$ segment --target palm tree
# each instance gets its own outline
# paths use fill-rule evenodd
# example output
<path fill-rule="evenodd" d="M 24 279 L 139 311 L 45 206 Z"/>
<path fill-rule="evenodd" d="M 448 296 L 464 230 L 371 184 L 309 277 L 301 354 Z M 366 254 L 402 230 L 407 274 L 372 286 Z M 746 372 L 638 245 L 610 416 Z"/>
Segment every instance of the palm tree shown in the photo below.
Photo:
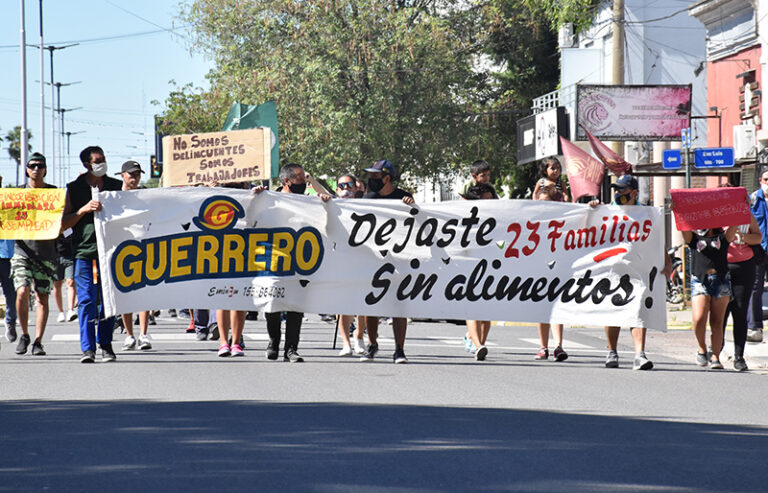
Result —
<path fill-rule="evenodd" d="M 16 171 L 17 169 L 16 183 L 19 184 L 19 171 L 21 164 L 21 127 L 17 125 L 14 129 L 8 132 L 5 139 L 9 144 L 8 150 L 10 157 L 16 161 L 17 165 Z M 31 142 L 32 136 L 31 132 L 27 129 L 27 139 L 28 151 L 32 150 Z"/>

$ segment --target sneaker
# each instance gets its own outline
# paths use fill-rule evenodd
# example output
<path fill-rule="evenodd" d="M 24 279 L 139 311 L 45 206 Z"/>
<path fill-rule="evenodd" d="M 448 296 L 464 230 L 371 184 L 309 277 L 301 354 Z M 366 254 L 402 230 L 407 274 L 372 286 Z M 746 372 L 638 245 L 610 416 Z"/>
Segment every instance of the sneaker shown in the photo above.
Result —
<path fill-rule="evenodd" d="M 649 370 L 653 368 L 653 364 L 645 355 L 644 351 L 639 351 L 635 356 L 633 363 L 633 370 Z"/>
<path fill-rule="evenodd" d="M 125 339 L 122 348 L 124 350 L 131 350 L 135 349 L 136 345 L 136 340 L 134 336 L 133 336 L 128 335 Z"/>
<path fill-rule="evenodd" d="M 42 356 L 46 355 L 46 353 L 41 342 L 39 340 L 35 340 L 32 344 L 32 347 L 31 354 L 37 356 Z"/>
<path fill-rule="evenodd" d="M 229 357 L 231 354 L 231 349 L 229 345 L 225 343 L 220 346 L 220 347 L 218 351 L 218 356 L 221 357 Z"/>
<path fill-rule="evenodd" d="M 152 346 L 150 336 L 146 334 L 142 335 L 140 335 L 139 340 L 139 349 L 142 350 L 147 350 L 152 349 Z"/>
<path fill-rule="evenodd" d="M 190 310 L 188 309 L 180 309 L 178 313 L 178 318 L 185 318 L 192 319 L 192 317 L 190 314 Z"/>
<path fill-rule="evenodd" d="M 176 318 L 177 317 L 177 313 L 175 309 L 168 309 L 168 316 L 172 318 Z"/>
<path fill-rule="evenodd" d="M 271 339 L 266 350 L 266 358 L 269 360 L 278 360 L 280 340 L 275 341 Z"/>
<path fill-rule="evenodd" d="M 712 370 L 720 370 L 724 369 L 723 365 L 722 364 L 719 360 L 715 359 L 714 359 L 710 361 L 709 365 L 709 369 Z"/>
<path fill-rule="evenodd" d="M 741 372 L 748 370 L 748 367 L 744 358 L 742 357 L 738 357 L 738 356 L 734 358 L 734 360 L 733 365 L 735 370 Z"/>
<path fill-rule="evenodd" d="M 218 326 L 216 322 L 214 322 L 208 326 L 209 338 L 211 340 L 218 340 L 220 336 L 219 333 Z"/>
<path fill-rule="evenodd" d="M 363 339 L 355 339 L 354 353 L 357 354 L 363 354 L 365 351 L 365 344 Z"/>
<path fill-rule="evenodd" d="M 67 315 L 67 321 L 70 322 L 76 320 L 78 317 L 77 311 L 73 310 L 68 310 Z"/>
<path fill-rule="evenodd" d="M 30 336 L 27 334 L 22 334 L 19 338 L 19 342 L 16 348 L 15 352 L 20 355 L 25 354 L 30 344 Z"/>
<path fill-rule="evenodd" d="M 191 333 L 195 332 L 195 327 L 193 318 L 192 320 L 191 318 L 189 324 L 185 330 L 186 333 Z"/>
<path fill-rule="evenodd" d="M 84 351 L 80 360 L 81 363 L 94 363 L 95 361 L 95 352 L 92 350 L 86 350 L 88 351 Z"/>
<path fill-rule="evenodd" d="M 17 333 L 16 329 L 15 322 L 9 323 L 4 320 L 5 329 L 5 336 L 7 340 L 12 343 L 16 341 L 17 337 Z"/>
<path fill-rule="evenodd" d="M 102 344 L 101 347 L 102 353 L 102 357 L 101 362 L 112 362 L 116 361 L 116 356 L 114 352 L 111 344 Z"/>
<path fill-rule="evenodd" d="M 285 354 L 284 355 L 284 361 L 294 363 L 299 363 L 304 361 L 303 359 L 298 353 L 296 349 L 291 348 L 291 349 L 286 350 Z"/>
<path fill-rule="evenodd" d="M 537 353 L 534 358 L 536 360 L 545 360 L 548 358 L 549 354 L 548 348 L 540 348 L 540 349 Z"/>
<path fill-rule="evenodd" d="M 346 346 L 342 348 L 342 349 L 338 354 L 338 356 L 342 356 L 340 357 L 352 355 L 354 353 L 353 349 L 349 346 Z"/>
<path fill-rule="evenodd" d="M 196 340 L 201 341 L 205 341 L 208 337 L 208 332 L 206 331 L 200 331 L 196 333 Z"/>
<path fill-rule="evenodd" d="M 393 362 L 396 364 L 404 364 L 408 363 L 408 361 L 404 352 L 403 348 L 396 348 L 396 349 L 393 355 Z"/>
<path fill-rule="evenodd" d="M 471 338 L 466 335 L 464 337 L 464 341 L 465 351 L 469 352 L 470 353 L 475 353 L 476 349 L 474 343 Z"/>
<path fill-rule="evenodd" d="M 698 353 L 697 351 L 696 358 L 696 364 L 701 367 L 705 367 L 708 366 L 709 362 L 709 358 L 707 354 L 708 353 Z"/>
<path fill-rule="evenodd" d="M 563 350 L 561 346 L 558 346 L 553 352 L 553 356 L 555 360 L 556 361 L 560 362 L 564 361 L 568 359 L 568 353 Z"/>
<path fill-rule="evenodd" d="M 748 329 L 747 340 L 749 342 L 762 342 L 763 338 L 762 329 L 750 329 L 749 331 Z"/>
<path fill-rule="evenodd" d="M 150 313 L 148 317 L 148 324 L 149 326 L 153 326 L 157 325 L 157 323 L 154 315 Z"/>
<path fill-rule="evenodd" d="M 235 344 L 231 346 L 231 356 L 234 357 L 240 357 L 244 356 L 244 352 L 242 347 L 237 344 Z"/>
<path fill-rule="evenodd" d="M 618 354 L 616 350 L 609 350 L 608 354 L 606 358 L 605 365 L 606 368 L 619 368 L 619 358 Z"/>
<path fill-rule="evenodd" d="M 367 345 L 365 350 L 360 357 L 360 361 L 372 361 L 377 353 L 379 348 L 377 343 L 372 343 Z"/>
<path fill-rule="evenodd" d="M 484 361 L 486 358 L 488 351 L 487 347 L 483 345 L 479 347 L 475 353 L 475 359 L 478 361 Z"/>
<path fill-rule="evenodd" d="M 62 312 L 61 311 L 57 317 L 57 323 L 61 323 L 65 322 L 66 318 L 66 317 L 65 313 Z"/>

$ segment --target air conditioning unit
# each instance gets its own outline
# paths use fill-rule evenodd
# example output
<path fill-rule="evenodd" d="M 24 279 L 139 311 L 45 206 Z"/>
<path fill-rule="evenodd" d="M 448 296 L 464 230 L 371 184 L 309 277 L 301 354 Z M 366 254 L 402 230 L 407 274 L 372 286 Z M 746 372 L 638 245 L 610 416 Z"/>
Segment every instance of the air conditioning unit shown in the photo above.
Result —
<path fill-rule="evenodd" d="M 560 48 L 570 48 L 574 46 L 575 40 L 573 25 L 573 23 L 565 23 L 559 28 L 558 35 L 558 41 Z"/>
<path fill-rule="evenodd" d="M 745 124 L 743 125 L 737 125 L 733 127 L 733 138 L 734 156 L 736 160 L 753 159 L 757 158 L 757 148 L 756 127 L 752 124 Z"/>

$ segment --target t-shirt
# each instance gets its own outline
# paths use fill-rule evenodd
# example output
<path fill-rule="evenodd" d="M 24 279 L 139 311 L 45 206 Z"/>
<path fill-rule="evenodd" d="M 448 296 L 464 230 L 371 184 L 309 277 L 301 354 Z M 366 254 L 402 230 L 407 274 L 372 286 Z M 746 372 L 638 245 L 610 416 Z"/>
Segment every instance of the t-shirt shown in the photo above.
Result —
<path fill-rule="evenodd" d="M 727 253 L 729 245 L 725 237 L 725 233 L 721 233 L 716 236 L 700 236 L 696 232 L 692 232 L 692 238 L 688 245 L 692 253 L 692 274 L 701 279 L 706 275 L 707 271 L 714 269 L 719 277 L 723 278 L 728 271 L 727 260 Z"/>
<path fill-rule="evenodd" d="M 474 186 L 479 185 L 474 181 L 476 180 L 472 179 L 465 183 L 460 192 L 460 195 L 463 196 L 467 194 L 469 189 L 470 188 Z M 489 183 L 486 185 L 489 186 L 492 190 L 493 199 L 494 198 L 498 198 L 498 196 L 496 192 L 494 187 Z"/>
<path fill-rule="evenodd" d="M 75 252 L 75 258 L 80 259 L 91 260 L 97 258 L 97 248 L 95 230 L 93 222 L 93 213 L 89 212 L 81 218 L 73 227 L 72 241 Z M 88 173 L 83 173 L 76 179 L 67 185 L 67 194 L 68 194 L 72 212 L 76 212 L 92 199 L 91 187 L 86 180 Z M 104 176 L 104 182 L 103 191 L 122 191 L 122 181 L 108 176 Z"/>
<path fill-rule="evenodd" d="M 14 248 L 14 256 L 26 257 L 35 260 L 56 261 L 59 256 L 56 245 L 56 239 L 51 240 L 16 240 Z M 41 188 L 49 189 L 58 187 L 50 184 L 46 184 Z M 28 185 L 26 188 L 34 188 Z"/>
<path fill-rule="evenodd" d="M 365 194 L 363 198 L 370 199 L 390 199 L 401 200 L 405 197 L 411 197 L 412 199 L 412 194 L 404 190 L 398 188 L 394 188 L 396 189 L 388 195 L 384 196 L 377 192 L 369 192 Z"/>
<path fill-rule="evenodd" d="M 754 256 L 754 253 L 751 246 L 743 242 L 741 244 L 734 241 L 729 246 L 727 254 L 727 261 L 730 263 L 738 263 L 746 261 L 750 259 Z M 749 233 L 749 223 L 738 227 L 739 232 L 743 235 Z"/>

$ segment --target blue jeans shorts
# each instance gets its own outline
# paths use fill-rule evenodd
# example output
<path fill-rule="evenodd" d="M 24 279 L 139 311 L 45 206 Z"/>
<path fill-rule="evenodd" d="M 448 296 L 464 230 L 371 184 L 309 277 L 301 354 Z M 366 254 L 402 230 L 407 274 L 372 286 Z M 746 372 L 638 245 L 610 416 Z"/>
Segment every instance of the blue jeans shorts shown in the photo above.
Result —
<path fill-rule="evenodd" d="M 706 274 L 702 280 L 697 277 L 691 274 L 691 296 L 706 295 L 714 298 L 731 297 L 731 286 L 730 271 L 722 278 L 716 274 Z"/>

